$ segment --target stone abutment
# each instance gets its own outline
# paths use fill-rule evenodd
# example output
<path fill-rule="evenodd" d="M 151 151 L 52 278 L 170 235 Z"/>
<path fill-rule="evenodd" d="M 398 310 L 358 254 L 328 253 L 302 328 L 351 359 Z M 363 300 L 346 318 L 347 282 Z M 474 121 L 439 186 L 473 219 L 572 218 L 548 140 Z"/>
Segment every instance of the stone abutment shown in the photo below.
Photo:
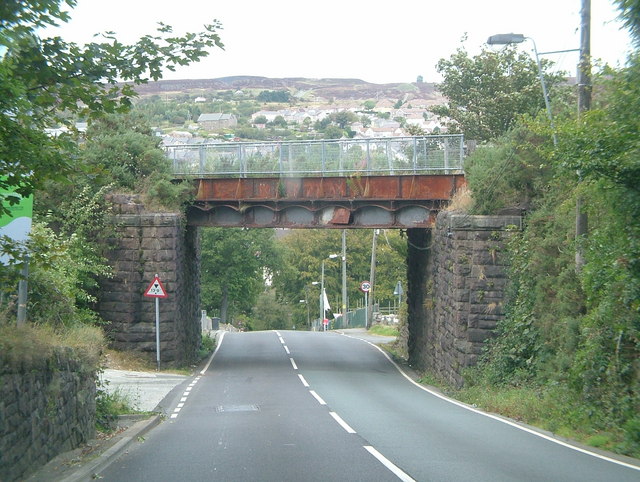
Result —
<path fill-rule="evenodd" d="M 195 357 L 201 341 L 199 301 L 199 249 L 197 227 L 187 226 L 183 216 L 178 213 L 147 213 L 135 196 L 113 195 L 110 199 L 114 206 L 113 221 L 119 234 L 110 240 L 112 247 L 106 255 L 113 269 L 114 277 L 101 281 L 98 309 L 102 318 L 108 323 L 106 330 L 112 347 L 119 350 L 144 352 L 154 359 L 156 350 L 155 323 L 155 299 L 144 296 L 144 292 L 157 273 L 169 297 L 160 300 L 160 354 L 162 363 L 178 364 L 192 361 Z"/>
<path fill-rule="evenodd" d="M 474 216 L 442 211 L 438 216 L 434 230 L 408 229 L 408 337 L 405 341 L 409 355 L 409 363 L 413 366 L 426 369 L 456 386 L 464 384 L 463 369 L 475 365 L 487 339 L 493 336 L 497 323 L 504 315 L 504 300 L 507 281 L 505 243 L 513 230 L 520 228 L 521 220 L 520 216 Z"/>

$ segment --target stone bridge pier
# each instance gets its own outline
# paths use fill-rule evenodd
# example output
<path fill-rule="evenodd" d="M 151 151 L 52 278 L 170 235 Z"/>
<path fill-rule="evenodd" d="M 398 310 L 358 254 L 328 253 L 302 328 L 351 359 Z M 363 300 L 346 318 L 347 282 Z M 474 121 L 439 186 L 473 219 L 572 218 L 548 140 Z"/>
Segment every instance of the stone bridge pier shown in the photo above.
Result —
<path fill-rule="evenodd" d="M 113 269 L 114 276 L 101 282 L 98 309 L 103 319 L 108 322 L 106 330 L 112 346 L 117 350 L 148 352 L 150 358 L 155 359 L 156 344 L 155 329 L 155 300 L 144 296 L 144 292 L 157 273 L 169 297 L 160 300 L 160 354 L 162 363 L 184 363 L 194 360 L 201 341 L 199 298 L 199 266 L 200 260 L 197 227 L 187 226 L 183 216 L 177 213 L 148 213 L 135 195 L 112 195 L 110 199 L 114 207 L 113 219 L 118 235 L 110 241 L 112 248 L 106 255 Z"/>
<path fill-rule="evenodd" d="M 450 212 L 440 212 L 433 229 L 408 229 L 408 336 L 404 341 L 411 366 L 426 369 L 456 386 L 461 386 L 464 382 L 462 373 L 465 368 L 475 365 L 485 343 L 493 334 L 497 323 L 504 315 L 504 300 L 507 281 L 505 244 L 512 232 L 521 228 L 521 216 L 472 216 Z"/>

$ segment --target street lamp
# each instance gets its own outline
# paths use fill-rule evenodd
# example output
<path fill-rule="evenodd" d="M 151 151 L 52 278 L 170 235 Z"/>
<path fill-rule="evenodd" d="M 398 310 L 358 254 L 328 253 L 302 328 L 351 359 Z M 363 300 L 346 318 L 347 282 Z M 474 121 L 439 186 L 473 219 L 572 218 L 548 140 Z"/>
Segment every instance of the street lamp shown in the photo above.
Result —
<path fill-rule="evenodd" d="M 536 60 L 539 78 L 542 88 L 547 114 L 551 126 L 554 145 L 557 145 L 557 138 L 548 94 L 543 74 L 540 60 L 535 42 L 533 38 L 524 36 L 523 34 L 507 33 L 509 34 L 497 34 L 489 37 L 486 44 L 493 45 L 505 45 L 521 43 L 527 39 L 532 42 Z"/>
<path fill-rule="evenodd" d="M 305 293 L 305 299 L 301 300 L 299 300 L 299 303 L 303 303 L 306 305 L 307 313 L 307 327 L 311 326 L 310 325 L 310 315 L 308 301 L 306 291 Z"/>
<path fill-rule="evenodd" d="M 346 231 L 344 228 L 342 231 L 342 251 L 341 255 L 342 265 L 342 320 L 343 329 L 348 327 L 347 293 L 347 289 L 346 282 L 347 277 L 346 274 Z"/>
<path fill-rule="evenodd" d="M 326 331 L 326 327 L 324 324 L 325 314 L 325 310 L 326 310 L 324 301 L 325 299 L 324 276 L 325 268 L 325 259 L 323 259 L 321 266 L 321 282 L 320 305 L 320 319 L 323 324 L 323 327 Z M 330 254 L 327 259 L 333 259 L 339 256 L 336 254 Z"/>

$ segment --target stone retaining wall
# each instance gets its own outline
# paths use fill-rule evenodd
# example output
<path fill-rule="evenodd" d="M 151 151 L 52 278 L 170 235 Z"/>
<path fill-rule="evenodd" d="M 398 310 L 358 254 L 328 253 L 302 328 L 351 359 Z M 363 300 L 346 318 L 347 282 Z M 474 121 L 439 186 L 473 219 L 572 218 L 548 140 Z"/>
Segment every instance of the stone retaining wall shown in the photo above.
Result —
<path fill-rule="evenodd" d="M 504 299 L 507 280 L 506 275 L 507 260 L 504 245 L 510 234 L 510 226 L 520 227 L 521 218 L 517 216 L 471 216 L 442 211 L 438 216 L 434 232 L 424 235 L 423 245 L 429 242 L 429 249 L 423 252 L 424 277 L 420 279 L 413 274 L 416 290 L 410 303 L 408 348 L 410 363 L 426 368 L 458 387 L 464 383 L 462 373 L 465 368 L 474 365 L 482 351 L 485 341 L 492 336 L 497 323 L 504 316 Z"/>
<path fill-rule="evenodd" d="M 113 247 L 106 255 L 113 267 L 114 277 L 101 282 L 98 310 L 103 318 L 109 323 L 106 330 L 112 346 L 118 350 L 147 352 L 154 360 L 156 349 L 155 320 L 155 299 L 144 296 L 144 292 L 157 273 L 169 296 L 160 300 L 160 353 L 162 363 L 185 363 L 193 360 L 200 343 L 199 276 L 199 261 L 198 228 L 187 226 L 182 216 L 177 213 L 147 213 L 135 196 L 112 196 L 111 200 L 114 204 L 114 220 L 119 236 L 112 240 Z"/>
<path fill-rule="evenodd" d="M 5 362 L 0 353 L 0 480 L 5 482 L 23 480 L 24 476 L 42 466 L 60 453 L 71 450 L 90 440 L 95 435 L 95 373 L 89 371 L 78 362 L 71 349 L 59 350 L 50 357 L 33 362 L 25 361 L 18 364 Z"/>

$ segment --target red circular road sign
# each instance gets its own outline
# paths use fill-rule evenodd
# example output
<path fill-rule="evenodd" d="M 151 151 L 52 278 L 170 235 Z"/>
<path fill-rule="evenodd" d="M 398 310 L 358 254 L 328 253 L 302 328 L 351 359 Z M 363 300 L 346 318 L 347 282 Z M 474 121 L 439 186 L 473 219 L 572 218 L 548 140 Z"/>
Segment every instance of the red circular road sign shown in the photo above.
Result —
<path fill-rule="evenodd" d="M 360 289 L 361 291 L 366 293 L 370 291 L 371 287 L 371 285 L 369 281 L 363 281 L 360 286 Z"/>

